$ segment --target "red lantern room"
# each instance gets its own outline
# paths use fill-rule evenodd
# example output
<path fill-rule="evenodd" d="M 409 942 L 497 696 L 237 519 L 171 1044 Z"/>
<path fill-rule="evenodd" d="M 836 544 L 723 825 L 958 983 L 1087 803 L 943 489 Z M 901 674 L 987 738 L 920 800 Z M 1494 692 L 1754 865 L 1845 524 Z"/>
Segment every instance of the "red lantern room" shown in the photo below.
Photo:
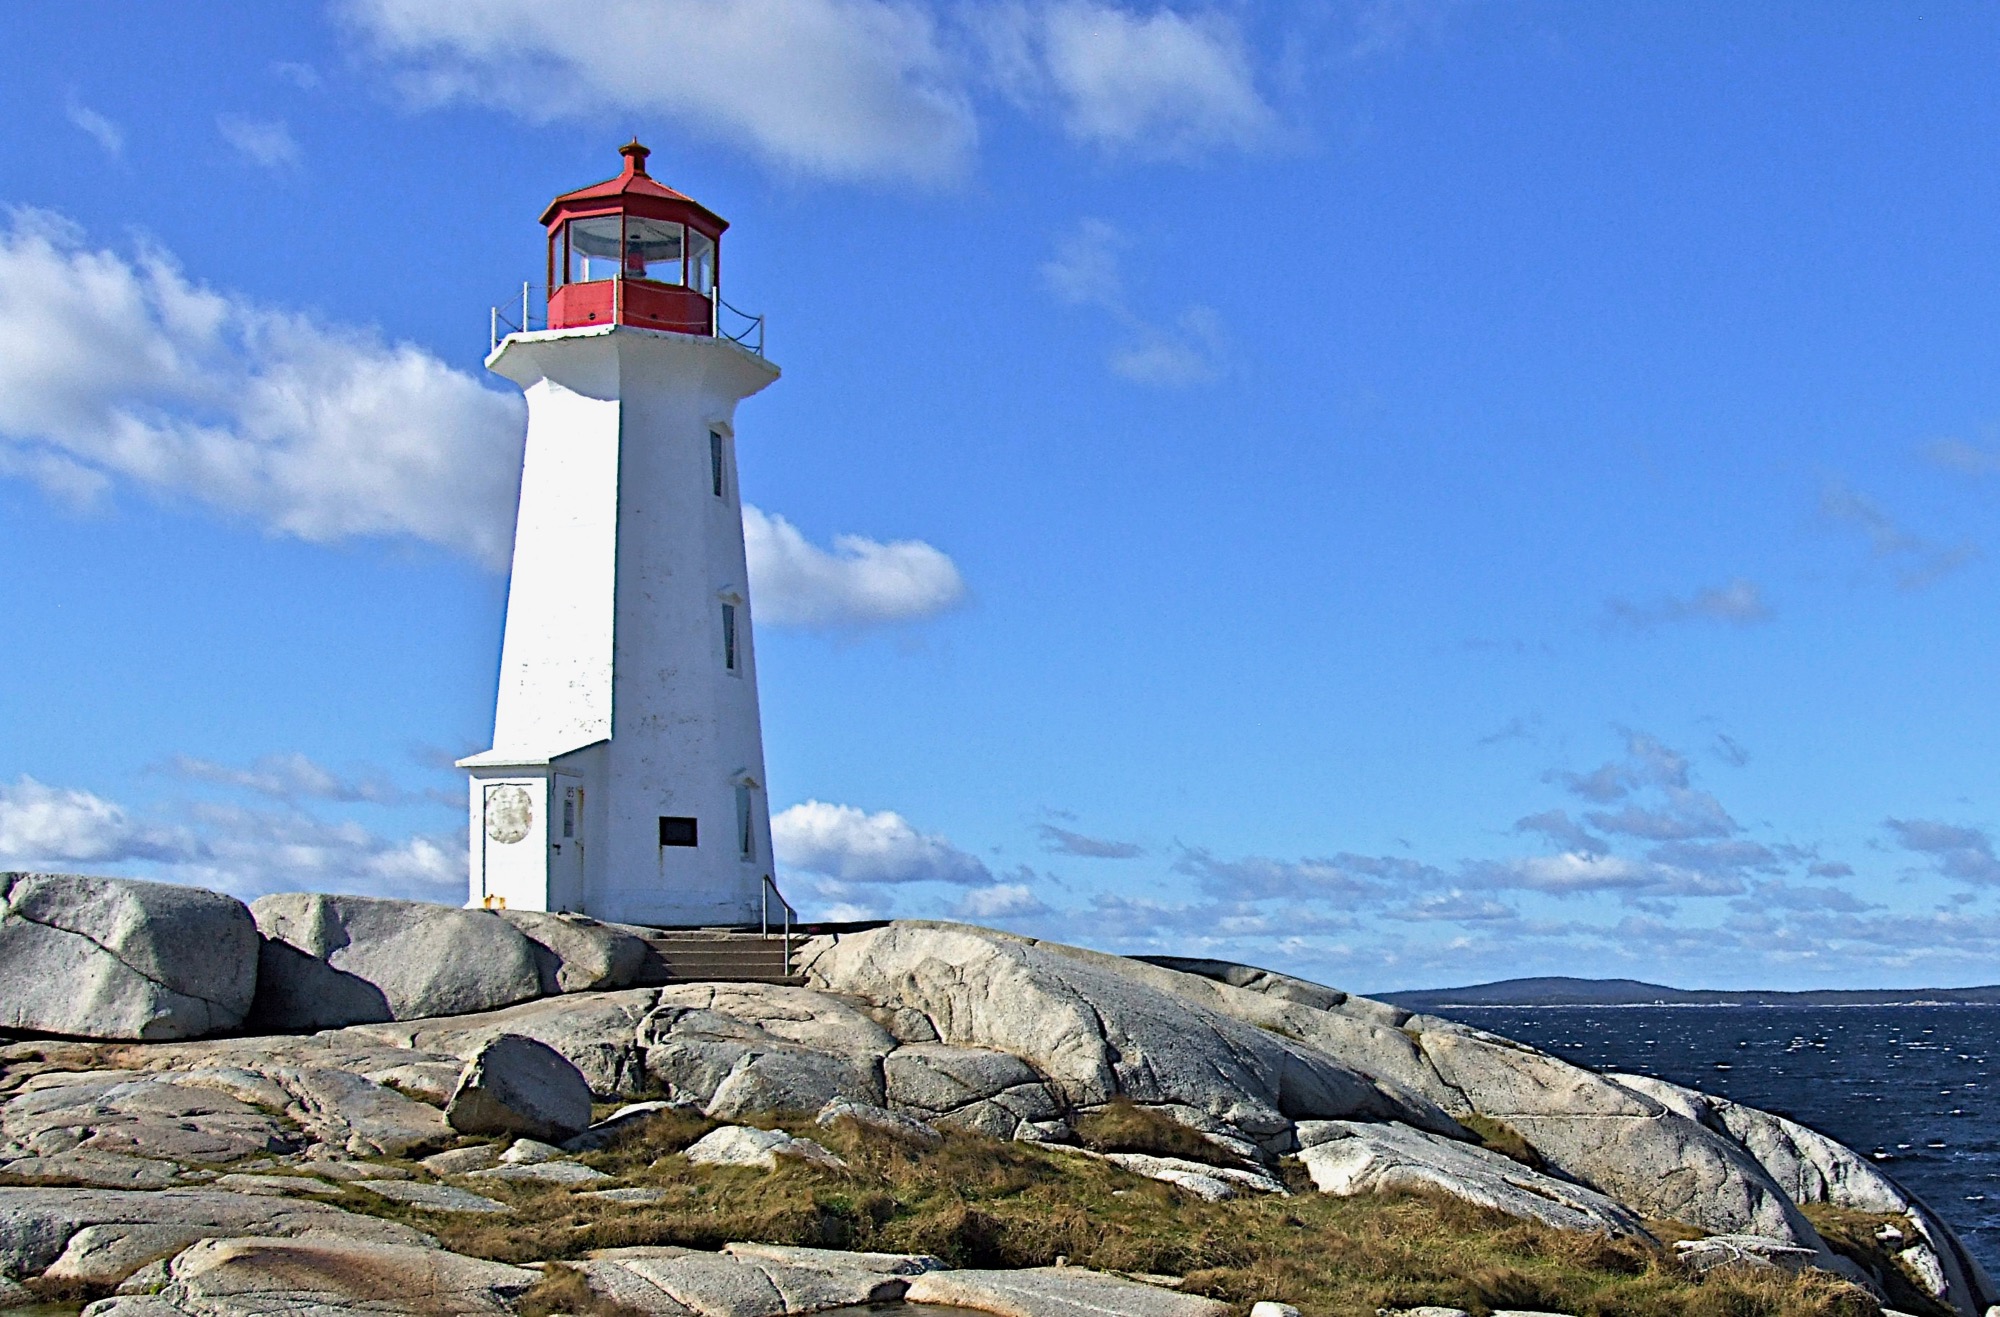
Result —
<path fill-rule="evenodd" d="M 559 329 L 615 324 L 713 337 L 717 322 L 719 240 L 728 223 L 688 197 L 657 182 L 645 172 L 649 150 L 634 140 L 620 149 L 626 163 L 618 178 L 556 197 L 540 220 L 548 228 L 548 328 Z"/>

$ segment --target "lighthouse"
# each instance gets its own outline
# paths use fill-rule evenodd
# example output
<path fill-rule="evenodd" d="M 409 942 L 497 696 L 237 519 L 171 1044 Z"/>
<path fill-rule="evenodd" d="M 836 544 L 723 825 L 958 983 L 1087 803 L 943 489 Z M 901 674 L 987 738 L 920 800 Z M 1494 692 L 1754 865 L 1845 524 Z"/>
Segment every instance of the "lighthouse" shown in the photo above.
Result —
<path fill-rule="evenodd" d="M 485 364 L 523 389 L 529 413 L 491 749 L 458 762 L 470 772 L 470 904 L 496 908 L 574 912 L 609 921 L 666 927 L 745 926 L 760 922 L 772 870 L 753 633 L 735 455 L 737 404 L 780 376 L 760 352 L 721 333 L 721 217 L 647 174 L 647 149 L 632 141 L 618 178 L 559 196 L 547 207 L 547 328 L 508 334 Z"/>

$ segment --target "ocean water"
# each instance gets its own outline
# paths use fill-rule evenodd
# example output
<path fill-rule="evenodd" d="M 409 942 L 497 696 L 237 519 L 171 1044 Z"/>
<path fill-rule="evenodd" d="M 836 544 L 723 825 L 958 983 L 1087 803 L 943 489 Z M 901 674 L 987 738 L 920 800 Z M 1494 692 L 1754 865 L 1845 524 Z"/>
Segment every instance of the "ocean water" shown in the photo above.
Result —
<path fill-rule="evenodd" d="M 1531 1045 L 1587 1067 L 1655 1076 L 1790 1117 L 1861 1151 L 1948 1221 L 1987 1270 L 2000 1276 L 2000 1081 L 1988 1077 L 2000 1055 L 2000 1005 L 1908 1005 L 1835 1007 L 1459 1007 L 1437 1013 Z"/>

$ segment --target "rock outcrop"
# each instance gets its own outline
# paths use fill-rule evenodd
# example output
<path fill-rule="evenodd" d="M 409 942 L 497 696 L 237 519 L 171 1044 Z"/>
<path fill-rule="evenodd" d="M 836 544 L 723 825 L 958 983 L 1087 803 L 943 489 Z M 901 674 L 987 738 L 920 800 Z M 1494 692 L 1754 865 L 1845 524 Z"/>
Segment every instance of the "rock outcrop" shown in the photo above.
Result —
<path fill-rule="evenodd" d="M 1832 1139 L 1784 1117 L 1651 1077 L 1613 1074 L 1612 1079 L 1738 1142 L 1795 1203 L 1821 1203 L 1865 1212 L 1905 1217 L 1911 1228 L 1899 1256 L 1932 1298 L 1952 1305 L 1965 1317 L 1982 1317 L 1985 1304 L 1975 1305 L 1975 1296 L 1994 1293 L 1996 1288 L 1981 1266 L 1928 1207 L 1864 1157 Z"/>
<path fill-rule="evenodd" d="M 1446 1139 L 1398 1124 L 1327 1121 L 1300 1124 L 1301 1159 L 1318 1190 L 1343 1196 L 1400 1189 L 1438 1190 L 1559 1229 L 1602 1232 L 1614 1236 L 1645 1236 L 1644 1224 L 1626 1207 L 1600 1193 L 1548 1176 L 1486 1149 Z"/>
<path fill-rule="evenodd" d="M 99 1039 L 172 1040 L 232 1029 L 242 1022 L 251 1004 L 257 973 L 257 934 L 248 909 L 231 897 L 184 886 L 76 875 L 0 872 L 0 1027 Z"/>
<path fill-rule="evenodd" d="M 1643 1218 L 1678 1218 L 1713 1239 L 1702 1262 L 1752 1250 L 1766 1261 L 1846 1272 L 1797 1206 L 1818 1203 L 1899 1217 L 1907 1226 L 1901 1263 L 1931 1295 L 1974 1317 L 2000 1296 L 1943 1222 L 1863 1158 L 1792 1121 L 1651 1079 L 1597 1074 L 1491 1034 L 1253 968 L 1210 961 L 1138 961 L 961 925 L 907 923 L 809 940 L 797 956 L 804 982 L 620 986 L 646 971 L 647 944 L 626 931 L 558 916 L 502 914 L 350 897 L 279 896 L 252 907 L 264 940 L 250 1025 L 275 1031 L 254 1037 L 0 1046 L 0 1190 L 0 1260 L 0 1280 L 109 1274 L 175 1259 L 113 1308 L 125 1317 L 223 1313 L 309 1302 L 358 1249 L 430 1249 L 427 1238 L 358 1213 L 393 1202 L 415 1219 L 503 1220 L 520 1183 L 636 1205 L 659 1190 L 617 1182 L 586 1162 L 627 1126 L 671 1106 L 726 1123 L 686 1150 L 689 1164 L 772 1168 L 788 1157 L 838 1171 L 839 1160 L 814 1140 L 756 1127 L 778 1112 L 855 1124 L 922 1149 L 954 1129 L 1070 1149 L 1206 1199 L 1287 1192 L 1280 1160 L 1296 1156 L 1318 1191 L 1343 1195 L 1423 1187 L 1556 1228 L 1644 1238 Z M 638 1311 L 741 1317 L 868 1301 L 882 1283 L 799 1259 L 687 1259 L 678 1252 L 591 1258 L 582 1270 L 590 1286 Z M 15 878 L 7 910 L 138 911 L 129 927 L 106 915 L 89 929 L 125 950 L 158 942 L 147 910 L 231 909 L 226 899 L 195 893 L 192 905 L 68 879 L 68 906 Z M 1173 1137 L 1163 1144 L 1077 1146 L 1099 1117 L 1131 1107 Z M 0 1001 L 18 964 L 41 964 L 42 915 L 0 925 Z M 504 1309 L 520 1275 L 472 1270 L 462 1276 L 468 1312 Z M 104 971 L 86 956 L 66 964 L 86 994 Z M 505 1157 L 460 1137 L 525 1136 Z M 636 1104 L 588 1130 L 593 1100 Z M 1050 1279 L 1038 1312 L 1060 1311 L 1062 1285 L 1091 1283 Z M 108 1033 L 86 1012 L 67 1031 L 85 1039 Z M 984 1304 L 1011 1303 L 998 1280 Z M 950 1286 L 989 1284 L 961 1271 Z"/>

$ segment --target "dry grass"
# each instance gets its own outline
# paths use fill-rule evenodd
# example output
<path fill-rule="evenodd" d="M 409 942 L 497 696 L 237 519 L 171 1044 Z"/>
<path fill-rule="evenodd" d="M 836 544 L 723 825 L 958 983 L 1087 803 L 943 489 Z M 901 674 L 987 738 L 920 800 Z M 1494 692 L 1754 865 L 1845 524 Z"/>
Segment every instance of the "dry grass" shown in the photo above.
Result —
<path fill-rule="evenodd" d="M 928 1151 L 850 1122 L 823 1130 L 801 1120 L 768 1122 L 821 1140 L 850 1163 L 845 1172 L 782 1161 L 776 1171 L 692 1167 L 676 1154 L 714 1122 L 667 1112 L 588 1161 L 627 1184 L 662 1189 L 666 1200 L 644 1207 L 618 1206 L 545 1186 L 480 1182 L 480 1192 L 507 1199 L 517 1211 L 506 1217 L 445 1217 L 415 1212 L 351 1190 L 345 1206 L 410 1221 L 458 1251 L 513 1262 L 574 1259 L 597 1247 L 668 1244 L 711 1249 L 733 1240 L 932 1253 L 957 1266 L 1021 1267 L 1069 1262 L 1117 1272 L 1185 1275 L 1188 1289 L 1241 1306 L 1262 1298 L 1291 1302 L 1310 1317 L 1372 1317 L 1377 1308 L 1442 1302 L 1483 1314 L 1500 1307 L 1553 1310 L 1585 1317 L 1873 1317 L 1878 1306 L 1860 1290 L 1830 1277 L 1738 1270 L 1695 1277 L 1651 1244 L 1552 1231 L 1441 1196 L 1411 1194 L 1343 1199 L 1315 1194 L 1206 1203 L 1092 1159 L 955 1132 Z M 544 1310 L 620 1316 L 578 1306 L 577 1273 L 550 1268 Z"/>
<path fill-rule="evenodd" d="M 1876 1233 L 1888 1225 L 1910 1236 L 1910 1223 L 1901 1216 L 1867 1213 L 1815 1203 L 1801 1208 L 1831 1249 L 1859 1264 L 1884 1287 L 1891 1308 L 1920 1317 L 1953 1317 L 1951 1308 L 1935 1300 L 1920 1288 L 1917 1277 L 1897 1255 L 1899 1247 L 1876 1238 Z"/>
<path fill-rule="evenodd" d="M 541 1280 L 520 1298 L 517 1308 L 520 1317 L 558 1317 L 561 1313 L 573 1317 L 647 1317 L 642 1311 L 617 1301 L 591 1289 L 583 1272 L 575 1268 L 557 1263 L 545 1266 Z"/>
<path fill-rule="evenodd" d="M 1512 1127 L 1501 1121 L 1487 1116 L 1474 1114 L 1457 1118 L 1459 1123 L 1476 1135 L 1484 1147 L 1537 1171 L 1547 1169 L 1544 1160 L 1528 1140 Z"/>
<path fill-rule="evenodd" d="M 1206 1137 L 1154 1109 L 1137 1105 L 1126 1098 L 1119 1098 L 1077 1119 L 1075 1127 L 1083 1146 L 1101 1152 L 1129 1152 L 1175 1157 L 1212 1165 L 1239 1166 L 1242 1161 Z"/>

